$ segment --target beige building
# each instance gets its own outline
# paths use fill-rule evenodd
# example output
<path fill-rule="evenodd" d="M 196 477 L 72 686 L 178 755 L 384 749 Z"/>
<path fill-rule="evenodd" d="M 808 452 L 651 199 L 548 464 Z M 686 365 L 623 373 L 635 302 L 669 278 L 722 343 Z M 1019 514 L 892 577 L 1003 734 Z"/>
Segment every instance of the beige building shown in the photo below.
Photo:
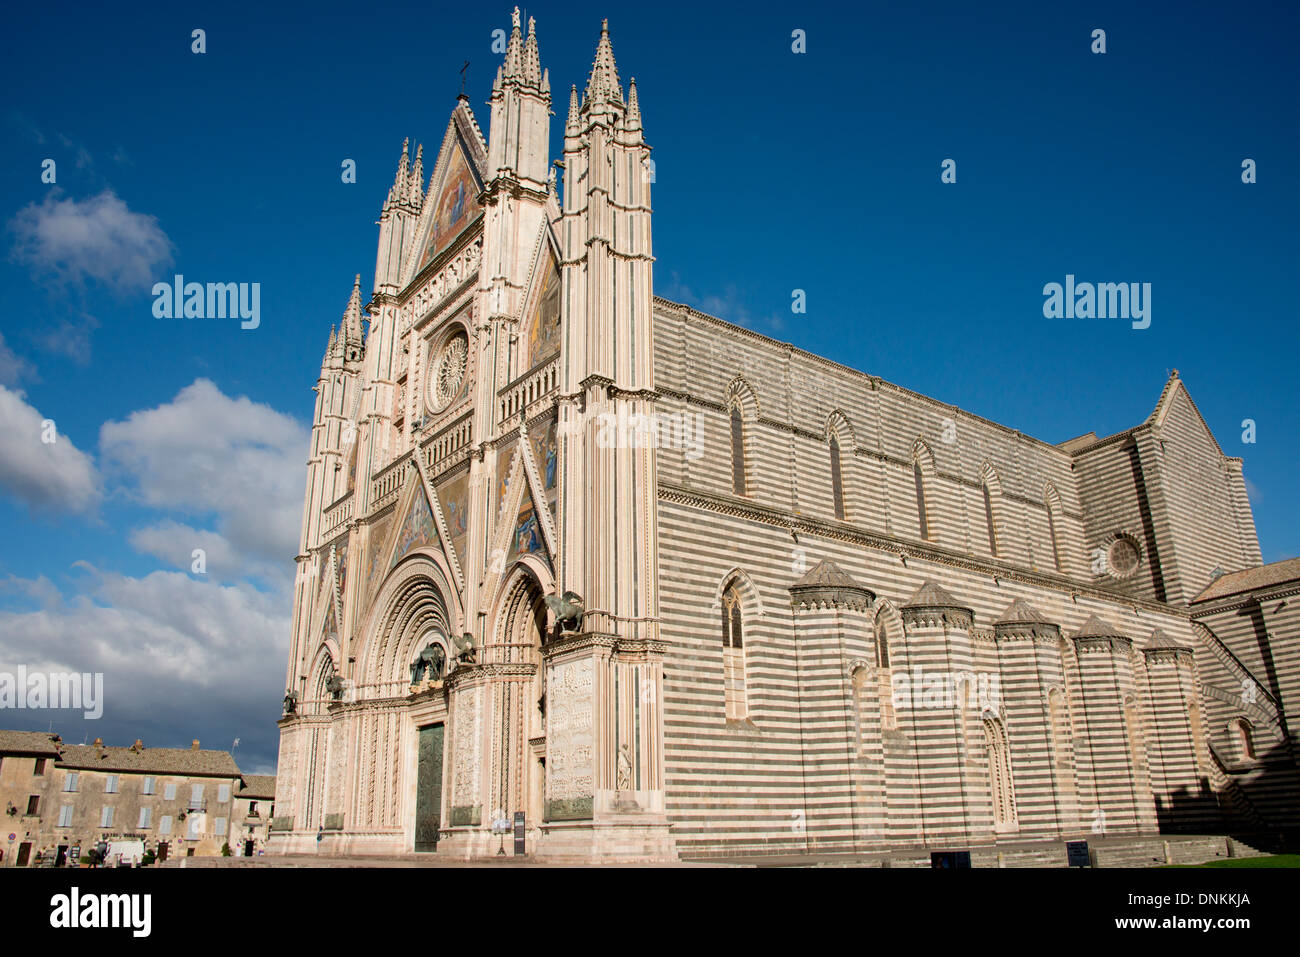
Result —
<path fill-rule="evenodd" d="M 130 747 L 108 747 L 97 739 L 93 745 L 69 745 L 56 735 L 39 732 L 0 731 L 0 798 L 7 824 L 3 835 L 4 866 L 26 866 L 53 857 L 57 865 L 78 860 L 102 841 L 140 841 L 162 860 L 178 857 L 219 855 L 228 841 L 234 855 L 263 848 L 274 796 L 274 777 L 242 776 L 229 752 L 201 750 L 196 740 L 190 749 L 148 748 L 139 740 Z"/>
<path fill-rule="evenodd" d="M 491 97 L 488 137 L 462 96 L 425 177 L 423 148 L 404 149 L 381 214 L 373 296 L 364 307 L 358 276 L 338 330 L 331 333 L 318 380 L 281 742 L 272 853 L 493 855 L 500 842 L 493 825 L 522 814 L 527 853 L 554 860 L 651 860 L 690 856 L 1001 846 L 1071 837 L 1290 825 L 1294 810 L 1282 799 L 1242 817 L 1248 780 L 1222 729 L 1241 717 L 1268 731 L 1276 793 L 1294 795 L 1294 741 L 1284 729 L 1297 635 L 1269 632 L 1267 656 L 1235 650 L 1236 634 L 1210 641 L 1214 575 L 1259 568 L 1261 558 L 1239 460 L 1222 452 L 1176 372 L 1140 425 L 1117 435 L 1052 444 L 652 294 L 651 162 L 634 81 L 623 87 L 604 27 L 584 91 L 570 90 L 560 158 L 553 165 L 548 133 L 552 94 L 531 20 L 525 35 L 518 15 Z M 1233 699 L 1236 677 L 1254 675 L 1260 698 Z"/>

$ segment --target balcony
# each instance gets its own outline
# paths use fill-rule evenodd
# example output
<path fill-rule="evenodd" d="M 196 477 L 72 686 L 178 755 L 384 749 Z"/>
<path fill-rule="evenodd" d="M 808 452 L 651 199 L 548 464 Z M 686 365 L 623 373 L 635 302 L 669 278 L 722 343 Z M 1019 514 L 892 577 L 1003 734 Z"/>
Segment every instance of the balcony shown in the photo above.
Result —
<path fill-rule="evenodd" d="M 506 420 L 522 413 L 527 416 L 535 405 L 558 388 L 559 372 L 559 357 L 524 375 L 498 392 L 499 409 L 501 419 Z"/>

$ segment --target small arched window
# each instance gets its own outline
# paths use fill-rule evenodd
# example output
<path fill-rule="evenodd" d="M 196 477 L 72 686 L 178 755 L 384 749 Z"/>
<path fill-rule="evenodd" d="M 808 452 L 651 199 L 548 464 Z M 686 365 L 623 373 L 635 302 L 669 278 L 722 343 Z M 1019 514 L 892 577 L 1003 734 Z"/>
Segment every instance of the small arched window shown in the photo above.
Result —
<path fill-rule="evenodd" d="M 983 500 L 990 553 L 993 557 L 998 557 L 998 546 L 992 499 L 989 483 L 986 479 L 982 486 Z"/>
<path fill-rule="evenodd" d="M 737 495 L 745 496 L 747 488 L 744 437 L 744 424 L 741 410 L 738 405 L 732 405 L 730 413 L 730 428 L 733 482 L 733 492 Z"/>
<path fill-rule="evenodd" d="M 918 520 L 920 538 L 929 539 L 929 531 L 924 482 L 921 465 L 919 459 L 913 459 L 913 472 Z"/>
<path fill-rule="evenodd" d="M 836 436 L 832 435 L 830 439 L 830 456 L 831 478 L 835 517 L 840 520 L 845 520 L 846 517 L 842 479 L 840 447 Z"/>
<path fill-rule="evenodd" d="M 1234 727 L 1240 756 L 1247 760 L 1254 760 L 1256 755 L 1251 725 L 1249 721 L 1239 718 L 1234 721 Z"/>
<path fill-rule="evenodd" d="M 728 720 L 739 720 L 746 717 L 745 664 L 743 638 L 743 611 L 741 599 L 735 585 L 731 583 L 724 591 L 722 597 L 722 630 L 725 715 Z"/>
<path fill-rule="evenodd" d="M 1004 727 L 1001 721 L 990 713 L 985 715 L 983 720 L 988 767 L 989 781 L 995 828 L 1012 828 L 1016 822 L 1016 811 L 1010 754 Z"/>
<path fill-rule="evenodd" d="M 1057 529 L 1055 519 L 1055 510 L 1050 499 L 1046 502 L 1047 522 L 1055 569 L 1062 572 L 1062 566 Z"/>
<path fill-rule="evenodd" d="M 890 662 L 889 634 L 884 622 L 880 620 L 876 639 L 877 689 L 879 700 L 881 730 L 896 730 L 897 724 L 893 695 L 892 673 Z"/>

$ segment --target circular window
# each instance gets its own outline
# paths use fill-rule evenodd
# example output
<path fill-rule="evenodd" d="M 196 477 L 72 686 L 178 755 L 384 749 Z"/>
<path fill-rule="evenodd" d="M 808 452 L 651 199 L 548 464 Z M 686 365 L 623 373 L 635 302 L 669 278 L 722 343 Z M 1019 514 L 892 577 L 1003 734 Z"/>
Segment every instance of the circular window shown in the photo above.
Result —
<path fill-rule="evenodd" d="M 461 393 L 466 379 L 468 355 L 468 342 L 466 334 L 462 331 L 455 334 L 448 339 L 431 363 L 427 391 L 427 403 L 431 411 L 436 413 L 445 410 Z"/>
<path fill-rule="evenodd" d="M 1108 566 L 1111 573 L 1116 577 L 1125 578 L 1134 573 L 1140 563 L 1140 553 L 1135 543 L 1127 537 L 1120 537 L 1113 542 L 1109 549 L 1108 556 Z"/>

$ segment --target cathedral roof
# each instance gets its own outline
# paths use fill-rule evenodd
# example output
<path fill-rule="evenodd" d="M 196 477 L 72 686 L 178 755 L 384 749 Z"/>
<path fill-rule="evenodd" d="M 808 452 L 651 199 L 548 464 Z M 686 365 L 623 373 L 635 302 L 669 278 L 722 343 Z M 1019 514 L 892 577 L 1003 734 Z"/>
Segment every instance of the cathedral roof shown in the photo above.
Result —
<path fill-rule="evenodd" d="M 828 560 L 822 560 L 793 584 L 791 588 L 814 587 L 846 587 L 863 589 L 862 585 L 845 572 L 836 564 Z"/>
<path fill-rule="evenodd" d="M 1145 650 L 1172 649 L 1173 650 L 1188 650 L 1186 646 L 1171 638 L 1157 627 L 1152 633 L 1146 645 Z"/>
<path fill-rule="evenodd" d="M 926 581 L 916 590 L 903 607 L 914 607 L 961 608 L 965 607 L 952 595 L 940 586 L 932 581 Z"/>
<path fill-rule="evenodd" d="M 1300 557 L 1285 560 L 1228 573 L 1219 576 L 1191 601 L 1194 603 L 1246 592 L 1295 580 L 1300 580 Z"/>
<path fill-rule="evenodd" d="M 1090 616 L 1076 634 L 1075 638 L 1099 638 L 1104 637 L 1111 638 L 1115 637 L 1122 638 L 1129 637 L 1113 625 L 1103 620 L 1094 614 Z"/>
<path fill-rule="evenodd" d="M 1051 623 L 1032 605 L 1023 599 L 1017 598 L 1004 611 L 995 624 Z"/>

